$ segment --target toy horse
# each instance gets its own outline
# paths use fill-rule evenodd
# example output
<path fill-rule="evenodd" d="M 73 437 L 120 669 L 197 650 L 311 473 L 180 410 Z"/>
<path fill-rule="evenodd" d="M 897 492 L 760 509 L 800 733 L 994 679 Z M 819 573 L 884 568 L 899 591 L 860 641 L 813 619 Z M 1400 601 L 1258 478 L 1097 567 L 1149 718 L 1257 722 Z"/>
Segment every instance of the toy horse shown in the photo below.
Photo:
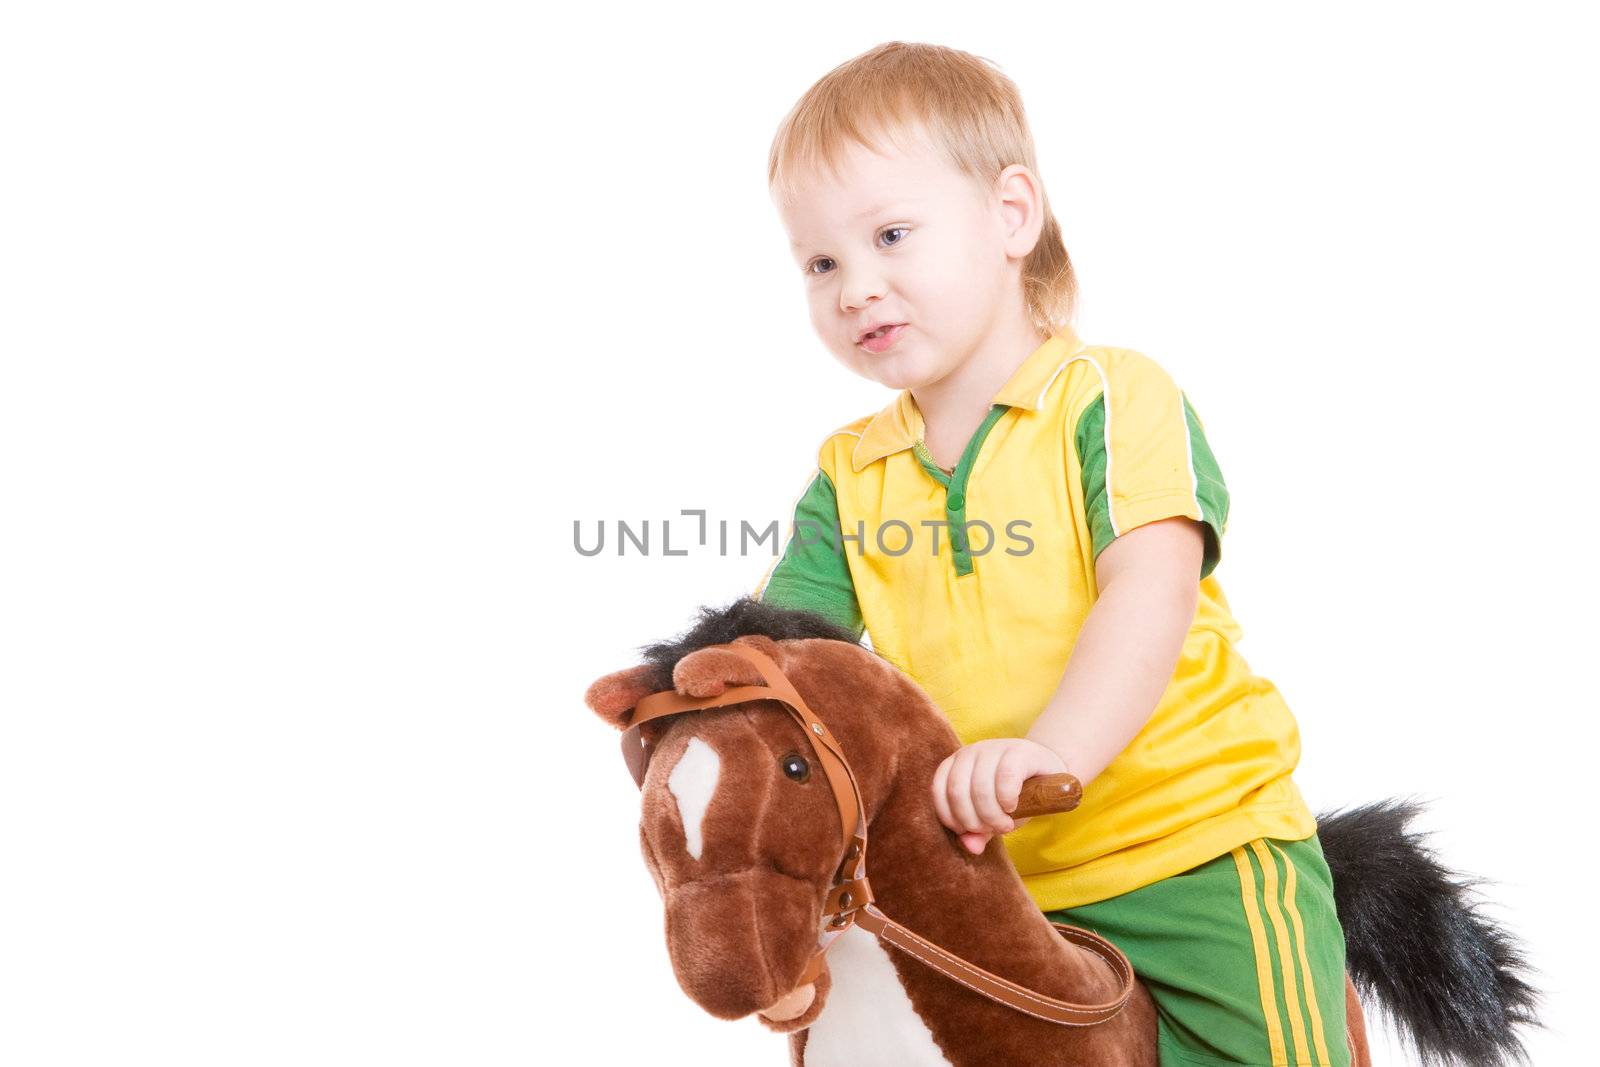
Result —
<path fill-rule="evenodd" d="M 792 1067 L 904 1067 L 1014 1064 L 1155 1067 L 1156 1009 L 1119 954 L 1088 932 L 1053 926 L 1030 898 L 1003 848 L 995 842 L 975 857 L 938 820 L 928 794 L 934 770 L 960 744 L 951 727 L 913 680 L 818 617 L 743 599 L 721 611 L 704 610 L 699 624 L 681 639 L 645 648 L 647 663 L 599 678 L 585 694 L 590 709 L 644 746 L 626 750 L 642 789 L 641 850 L 665 904 L 667 944 L 675 976 L 689 997 L 714 1016 L 733 1019 L 755 1014 L 768 1028 L 788 1034 Z M 1532 1022 L 1537 993 L 1523 976 L 1528 967 L 1511 937 L 1474 912 L 1463 885 L 1433 860 L 1404 827 L 1415 807 L 1390 803 L 1319 816 L 1318 829 L 1347 943 L 1346 1024 L 1353 1067 L 1370 1065 L 1358 987 L 1395 1017 L 1417 1052 L 1426 1060 L 1493 1065 L 1526 1055 L 1514 1027 Z M 694 710 L 631 721 L 652 699 L 675 701 L 657 711 Z"/>

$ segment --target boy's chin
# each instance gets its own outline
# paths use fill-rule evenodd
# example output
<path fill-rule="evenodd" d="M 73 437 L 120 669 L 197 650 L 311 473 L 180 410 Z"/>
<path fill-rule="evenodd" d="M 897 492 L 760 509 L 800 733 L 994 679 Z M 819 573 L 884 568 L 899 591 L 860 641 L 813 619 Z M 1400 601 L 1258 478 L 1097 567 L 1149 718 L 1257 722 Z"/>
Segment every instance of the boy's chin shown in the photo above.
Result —
<path fill-rule="evenodd" d="M 875 379 L 888 388 L 895 391 L 914 391 L 933 384 L 940 379 L 938 374 L 924 371 L 920 373 L 885 375 Z"/>
<path fill-rule="evenodd" d="M 901 359 L 890 353 L 882 356 L 863 360 L 858 356 L 850 366 L 863 377 L 896 391 L 917 388 L 935 380 L 937 375 L 914 360 Z"/>

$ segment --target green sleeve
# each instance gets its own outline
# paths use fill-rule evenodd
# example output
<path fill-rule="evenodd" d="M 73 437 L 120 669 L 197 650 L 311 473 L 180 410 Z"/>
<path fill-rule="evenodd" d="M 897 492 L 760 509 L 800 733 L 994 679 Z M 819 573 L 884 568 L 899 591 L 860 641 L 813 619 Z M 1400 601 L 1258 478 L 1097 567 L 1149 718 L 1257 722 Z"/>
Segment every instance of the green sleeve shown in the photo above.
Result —
<path fill-rule="evenodd" d="M 1105 403 L 1103 394 L 1093 401 L 1079 417 L 1074 433 L 1074 442 L 1080 463 L 1087 522 L 1091 532 L 1095 560 L 1117 535 L 1113 528 L 1108 501 L 1105 420 Z M 1229 494 L 1215 457 L 1206 439 L 1197 414 L 1185 395 L 1183 403 L 1189 440 L 1195 497 L 1204 527 L 1205 542 L 1199 580 L 1210 575 L 1220 561 L 1220 541 L 1225 531 L 1229 507 Z"/>
<path fill-rule="evenodd" d="M 816 612 L 854 634 L 858 642 L 865 628 L 842 542 L 835 486 L 825 471 L 819 468 L 796 506 L 780 559 L 754 598 L 779 606 Z"/>

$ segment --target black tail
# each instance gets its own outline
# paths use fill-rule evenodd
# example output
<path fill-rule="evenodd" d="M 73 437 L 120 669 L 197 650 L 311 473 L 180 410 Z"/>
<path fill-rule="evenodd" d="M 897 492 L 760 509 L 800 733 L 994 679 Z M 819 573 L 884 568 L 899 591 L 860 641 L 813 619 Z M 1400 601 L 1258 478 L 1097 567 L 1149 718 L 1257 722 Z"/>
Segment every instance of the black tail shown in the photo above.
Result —
<path fill-rule="evenodd" d="M 1357 990 L 1395 1021 L 1424 1065 L 1495 1065 L 1527 1061 L 1527 1052 L 1514 1028 L 1537 1023 L 1534 1016 L 1540 993 L 1527 980 L 1533 972 L 1515 938 L 1479 913 L 1474 891 L 1483 881 L 1463 878 L 1442 866 L 1406 825 L 1422 808 L 1413 801 L 1390 800 L 1318 815 L 1318 835 L 1333 878 L 1337 914 L 1346 936 L 1346 965 Z"/>

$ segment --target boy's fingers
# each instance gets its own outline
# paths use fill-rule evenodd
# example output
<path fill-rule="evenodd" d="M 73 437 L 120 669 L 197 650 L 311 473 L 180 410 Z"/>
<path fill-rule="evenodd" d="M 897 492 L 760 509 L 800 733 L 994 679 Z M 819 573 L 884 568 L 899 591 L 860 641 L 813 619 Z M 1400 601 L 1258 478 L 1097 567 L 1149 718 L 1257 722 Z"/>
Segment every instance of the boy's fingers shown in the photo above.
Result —
<path fill-rule="evenodd" d="M 961 840 L 964 846 L 975 855 L 982 853 L 991 835 L 987 833 L 969 832 L 961 835 Z"/>
<path fill-rule="evenodd" d="M 972 803 L 971 786 L 974 750 L 969 746 L 958 751 L 954 756 L 945 792 L 955 824 L 961 832 L 979 832 L 985 829 L 978 817 Z"/>
<path fill-rule="evenodd" d="M 1003 811 L 996 795 L 996 778 L 1008 746 L 997 742 L 980 750 L 975 760 L 971 784 L 971 797 L 983 829 L 994 832 L 1004 832 L 1010 829 L 1012 821 L 1007 813 Z"/>

